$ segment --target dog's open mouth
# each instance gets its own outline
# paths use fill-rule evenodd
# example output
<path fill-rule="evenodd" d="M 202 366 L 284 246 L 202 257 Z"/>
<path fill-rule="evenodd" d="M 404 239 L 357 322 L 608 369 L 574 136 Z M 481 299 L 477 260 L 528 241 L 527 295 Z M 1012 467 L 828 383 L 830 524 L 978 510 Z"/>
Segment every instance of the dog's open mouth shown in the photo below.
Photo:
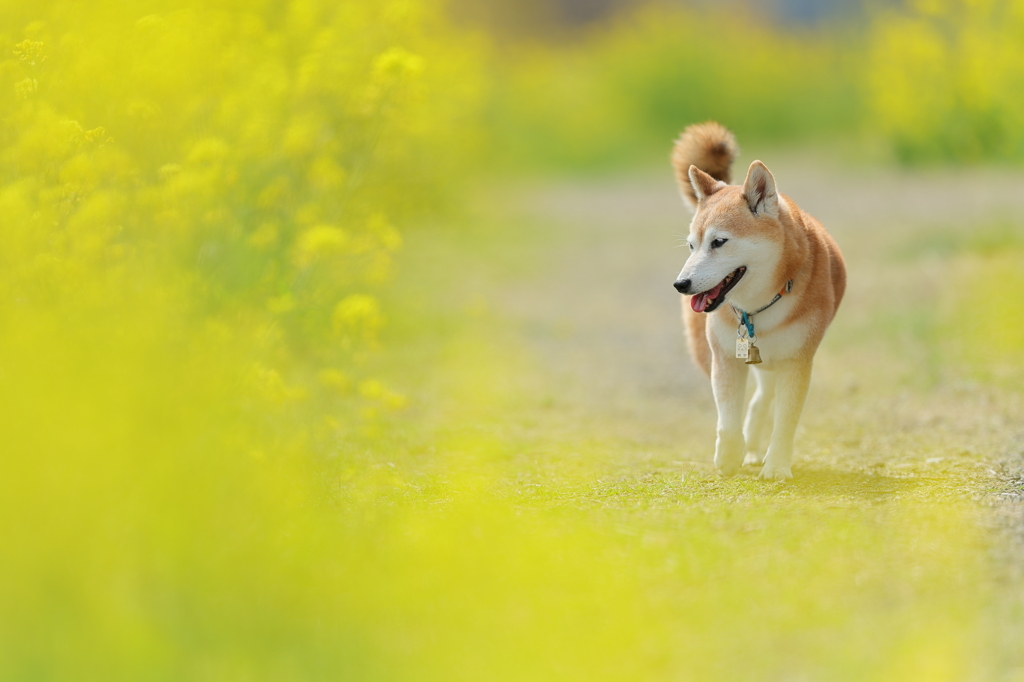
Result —
<path fill-rule="evenodd" d="M 736 285 L 745 273 L 746 269 L 745 266 L 741 266 L 727 276 L 713 288 L 704 292 L 693 295 L 690 300 L 691 307 L 695 312 L 699 312 L 709 313 L 716 309 L 725 299 L 726 294 Z"/>

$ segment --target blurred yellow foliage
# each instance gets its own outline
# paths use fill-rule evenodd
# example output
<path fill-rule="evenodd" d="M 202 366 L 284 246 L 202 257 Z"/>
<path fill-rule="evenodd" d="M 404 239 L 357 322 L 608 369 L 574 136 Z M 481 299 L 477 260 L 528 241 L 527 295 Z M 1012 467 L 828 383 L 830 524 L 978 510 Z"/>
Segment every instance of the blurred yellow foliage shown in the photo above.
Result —
<path fill-rule="evenodd" d="M 375 339 L 378 331 L 384 323 L 384 318 L 377 300 L 370 296 L 363 294 L 351 294 L 341 301 L 335 306 L 332 317 L 335 330 L 340 333 L 345 344 L 351 344 L 357 341 L 365 343 L 372 343 Z"/>
<path fill-rule="evenodd" d="M 864 70 L 867 87 L 867 127 L 891 141 L 899 157 L 905 161 L 1015 159 L 1024 158 L 1024 128 L 1020 123 L 1024 114 L 1024 62 L 1020 57 L 1024 44 L 1024 3 L 969 0 L 920 0 L 912 4 L 912 10 L 889 10 L 878 15 L 869 34 L 868 59 Z"/>
<path fill-rule="evenodd" d="M 711 119 L 724 121 L 742 140 L 770 139 L 774 142 L 813 139 L 855 130 L 859 122 L 858 87 L 851 87 L 859 74 L 850 55 L 851 38 L 838 31 L 823 29 L 818 31 L 785 29 L 766 20 L 752 6 L 751 11 L 736 11 L 736 7 L 690 6 L 683 3 L 655 1 L 641 3 L 605 24 L 596 25 L 568 44 L 513 45 L 508 49 L 513 58 L 503 65 L 494 119 L 507 144 L 504 150 L 513 163 L 564 165 L 590 167 L 664 157 L 674 137 L 689 123 Z"/>
<path fill-rule="evenodd" d="M 319 610 L 302 561 L 324 531 L 309 509 L 318 484 L 310 463 L 337 450 L 339 437 L 359 430 L 360 412 L 372 418 L 404 406 L 404 399 L 369 374 L 364 361 L 385 320 L 373 289 L 390 276 L 391 255 L 402 244 L 396 225 L 442 205 L 478 137 L 474 130 L 482 94 L 481 45 L 448 27 L 433 0 L 200 2 L 87 3 L 11 0 L 0 5 L 0 177 L 0 679 L 141 679 L 305 678 L 312 665 L 324 679 L 350 679 L 361 659 L 331 653 L 337 619 L 318 635 Z"/>
<path fill-rule="evenodd" d="M 267 350 L 279 372 L 304 374 L 303 362 L 348 366 L 355 348 L 336 345 L 331 331 L 344 326 L 351 338 L 369 339 L 371 332 L 354 332 L 357 317 L 376 332 L 382 316 L 356 314 L 353 302 L 373 300 L 363 289 L 387 280 L 391 254 L 402 242 L 391 222 L 421 210 L 445 192 L 473 137 L 463 135 L 480 99 L 481 68 L 477 45 L 450 32 L 432 2 L 333 3 L 298 1 L 241 6 L 231 2 L 151 4 L 128 11 L 115 2 L 93 4 L 76 12 L 50 3 L 10 2 L 0 12 L 4 27 L 27 27 L 0 35 L 0 85 L 17 97 L 0 98 L 3 146 L 0 150 L 0 205 L 5 209 L 0 290 L 43 315 L 45 303 L 60 307 L 81 305 L 85 296 L 125 319 L 124 291 L 150 285 L 178 293 L 187 314 L 223 316 L 233 324 L 281 326 L 280 347 Z"/>
<path fill-rule="evenodd" d="M 562 42 L 512 43 L 506 47 L 507 57 L 497 68 L 497 94 L 491 115 L 502 157 L 512 165 L 590 168 L 663 158 L 672 139 L 687 124 L 708 119 L 723 121 L 746 143 L 828 145 L 867 138 L 871 150 L 881 147 L 903 162 L 1024 160 L 1024 59 L 1024 2 L 982 0 L 925 0 L 867 5 L 865 22 L 794 26 L 768 20 L 756 2 L 738 12 L 736 6 L 693 6 L 655 0 L 641 3 Z"/>

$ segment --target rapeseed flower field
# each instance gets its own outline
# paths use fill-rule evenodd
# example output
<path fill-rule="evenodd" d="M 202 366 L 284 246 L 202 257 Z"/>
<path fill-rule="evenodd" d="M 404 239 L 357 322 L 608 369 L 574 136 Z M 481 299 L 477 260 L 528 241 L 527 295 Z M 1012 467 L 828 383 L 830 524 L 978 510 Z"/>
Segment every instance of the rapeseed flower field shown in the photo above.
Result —
<path fill-rule="evenodd" d="M 481 79 L 473 40 L 453 40 L 429 3 L 153 3 L 149 5 L 7 2 L 1 10 L 0 75 L 5 94 L 0 99 L 0 321 L 3 364 L 3 536 L 0 676 L 6 679 L 234 676 L 251 669 L 270 678 L 307 669 L 332 677 L 360 662 L 322 651 L 310 659 L 299 651 L 318 650 L 315 587 L 286 573 L 303 562 L 285 544 L 307 552 L 318 544 L 316 462 L 351 433 L 372 429 L 378 415 L 401 409 L 406 399 L 365 367 L 386 317 L 374 289 L 390 279 L 402 221 L 442 205 L 464 152 L 475 143 L 468 122 L 479 105 Z M 194 654 L 210 645 L 222 652 L 202 663 Z M 278 639 L 301 620 L 303 630 Z"/>

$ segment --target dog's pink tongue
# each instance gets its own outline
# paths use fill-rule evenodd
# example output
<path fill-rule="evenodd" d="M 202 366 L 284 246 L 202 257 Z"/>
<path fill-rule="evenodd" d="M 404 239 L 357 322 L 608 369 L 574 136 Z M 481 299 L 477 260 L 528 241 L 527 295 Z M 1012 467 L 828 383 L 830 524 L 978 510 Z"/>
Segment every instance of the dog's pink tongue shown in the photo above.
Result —
<path fill-rule="evenodd" d="M 710 301 L 716 298 L 722 289 L 722 283 L 720 283 L 711 290 L 691 297 L 691 306 L 694 311 L 699 313 L 704 311 L 708 305 Z"/>

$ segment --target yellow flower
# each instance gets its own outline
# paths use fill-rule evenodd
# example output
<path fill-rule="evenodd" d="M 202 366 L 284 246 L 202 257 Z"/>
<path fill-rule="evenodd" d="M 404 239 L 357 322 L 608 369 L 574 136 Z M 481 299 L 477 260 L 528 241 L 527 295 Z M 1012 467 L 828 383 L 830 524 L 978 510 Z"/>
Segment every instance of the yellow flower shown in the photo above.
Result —
<path fill-rule="evenodd" d="M 351 385 L 350 379 L 343 373 L 338 370 L 329 368 L 319 371 L 318 378 L 323 385 L 334 389 L 339 392 L 344 392 L 348 390 Z"/>
<path fill-rule="evenodd" d="M 34 66 L 45 61 L 46 57 L 43 51 L 44 45 L 42 41 L 24 40 L 14 45 L 13 52 L 15 57 L 31 66 Z"/>
<path fill-rule="evenodd" d="M 296 262 L 301 266 L 307 265 L 319 259 L 344 253 L 350 241 L 350 236 L 345 230 L 331 225 L 317 225 L 305 231 L 299 238 L 295 253 Z"/>
<path fill-rule="evenodd" d="M 336 305 L 332 315 L 332 319 L 335 330 L 347 339 L 359 338 L 367 342 L 372 342 L 375 338 L 377 332 L 383 325 L 385 320 L 380 308 L 379 302 L 374 297 L 363 294 L 352 294 L 345 298 Z"/>
<path fill-rule="evenodd" d="M 423 71 L 424 65 L 423 58 L 398 47 L 394 47 L 379 55 L 374 62 L 374 77 L 386 81 L 392 81 L 404 78 L 417 76 Z"/>
<path fill-rule="evenodd" d="M 368 379 L 359 383 L 359 393 L 364 399 L 375 402 L 379 405 L 392 409 L 400 409 L 406 406 L 407 400 L 404 396 L 391 390 L 379 380 L 373 379 Z"/>
<path fill-rule="evenodd" d="M 277 244 L 279 235 L 277 225 L 273 223 L 262 223 L 248 238 L 248 243 L 253 247 L 260 250 L 268 250 L 272 248 Z"/>
<path fill-rule="evenodd" d="M 374 213 L 367 222 L 367 231 L 372 234 L 381 246 L 388 251 L 395 251 L 402 245 L 402 239 L 400 233 L 390 223 L 382 213 Z"/>
<path fill-rule="evenodd" d="M 201 140 L 193 146 L 188 155 L 188 161 L 193 164 L 200 165 L 207 165 L 216 163 L 225 160 L 228 155 L 230 149 L 228 145 L 223 139 L 215 137 L 209 137 Z"/>
<path fill-rule="evenodd" d="M 15 95 L 17 99 L 24 100 L 28 99 L 36 93 L 38 89 L 38 81 L 30 78 L 25 78 L 15 84 Z"/>
<path fill-rule="evenodd" d="M 327 155 L 323 155 L 314 160 L 310 165 L 307 176 L 311 185 L 321 190 L 338 190 L 344 185 L 347 176 L 344 169 L 340 167 L 334 159 Z"/>

